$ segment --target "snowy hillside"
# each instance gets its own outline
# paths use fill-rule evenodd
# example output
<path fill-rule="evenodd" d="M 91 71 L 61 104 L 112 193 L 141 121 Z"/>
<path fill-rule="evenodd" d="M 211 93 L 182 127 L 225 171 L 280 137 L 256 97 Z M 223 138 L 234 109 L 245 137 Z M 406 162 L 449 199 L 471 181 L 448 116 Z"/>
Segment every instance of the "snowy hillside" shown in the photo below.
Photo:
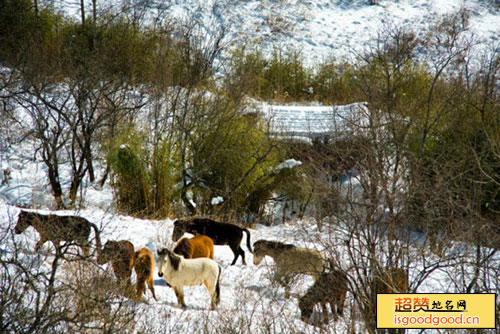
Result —
<path fill-rule="evenodd" d="M 319 333 L 321 328 L 301 322 L 298 300 L 312 284 L 311 276 L 304 276 L 293 283 L 291 299 L 285 299 L 283 287 L 273 283 L 274 261 L 268 256 L 259 266 L 253 265 L 253 255 L 247 250 L 245 238 L 242 247 L 246 254 L 247 265 L 243 266 L 240 259 L 234 266 L 229 266 L 234 256 L 228 246 L 215 246 L 215 260 L 222 266 L 221 289 L 221 302 L 216 311 L 209 311 L 210 298 L 204 286 L 185 288 L 187 309 L 183 310 L 178 306 L 174 292 L 155 271 L 154 276 L 155 291 L 158 301 L 154 300 L 149 290 L 145 290 L 147 303 L 135 305 L 135 331 L 149 330 L 153 333 L 224 332 L 221 328 L 232 331 L 250 333 L 257 327 L 267 333 Z M 41 164 L 22 160 L 21 155 L 30 149 L 25 145 L 12 150 L 10 157 L 4 156 L 10 163 L 13 178 L 9 184 L 0 187 L 0 220 L 1 252 L 6 259 L 17 252 L 17 256 L 24 261 L 34 258 L 36 270 L 49 270 L 55 248 L 48 242 L 39 254 L 32 251 L 39 238 L 38 233 L 30 227 L 21 235 L 13 235 L 19 208 L 7 203 L 19 203 L 24 198 L 28 204 L 35 204 L 41 207 L 40 213 L 50 213 L 43 201 L 49 196 L 44 183 L 44 169 Z M 101 240 L 103 244 L 108 240 L 130 240 L 136 248 L 147 247 L 154 252 L 163 247 L 172 248 L 173 219 L 155 220 L 139 219 L 114 213 L 111 190 L 109 186 L 99 190 L 87 183 L 85 187 L 83 204 L 86 208 L 74 211 L 61 211 L 56 214 L 72 214 L 81 216 L 96 224 L 101 230 Z M 293 219 L 284 225 L 266 226 L 259 224 L 250 229 L 252 243 L 260 239 L 273 240 L 319 250 L 331 257 L 348 273 L 352 280 L 356 280 L 347 244 L 349 227 L 341 224 L 328 231 L 320 232 L 314 218 L 307 217 L 302 220 Z M 417 292 L 436 292 L 455 291 L 456 278 L 473 274 L 460 271 L 463 259 L 474 259 L 475 248 L 456 243 L 447 249 L 447 255 L 441 258 L 425 250 L 425 260 L 420 258 L 423 235 L 413 234 L 412 239 L 407 241 L 411 249 L 410 256 L 414 259 L 409 269 L 410 285 L 413 289 L 418 282 Z M 364 332 L 357 305 L 352 294 L 348 293 L 343 317 L 337 322 L 331 321 L 323 330 L 328 333 L 344 333 L 353 328 L 359 333 Z M 489 259 L 488 269 L 493 276 L 485 277 L 484 284 L 496 284 L 488 281 L 488 277 L 493 277 L 500 264 L 500 259 L 496 256 Z M 346 177 L 340 186 L 351 193 L 357 186 L 356 176 Z M 101 266 L 110 276 L 115 277 L 110 264 Z M 322 313 L 318 308 L 311 319 L 315 323 Z M 428 274 L 429 267 L 440 267 Z M 38 198 L 39 202 L 29 203 L 31 198 Z M 58 277 L 63 283 L 66 278 L 62 275 Z M 275 212 L 280 217 L 282 210 Z M 130 308 L 135 304 L 128 302 Z"/>
<path fill-rule="evenodd" d="M 374 44 L 377 34 L 385 27 L 389 29 L 395 26 L 403 26 L 411 29 L 422 36 L 429 30 L 429 24 L 433 24 L 438 17 L 455 13 L 461 9 L 466 9 L 470 17 L 470 33 L 482 41 L 497 41 L 500 34 L 500 7 L 492 1 L 470 0 L 380 0 L 377 5 L 369 5 L 367 0 L 321 0 L 313 1 L 291 0 L 267 0 L 263 1 L 253 0 L 242 1 L 228 0 L 221 1 L 185 0 L 172 0 L 168 1 L 152 1 L 152 8 L 160 4 L 167 9 L 168 13 L 187 23 L 195 21 L 200 23 L 211 32 L 224 27 L 227 31 L 227 41 L 238 48 L 245 44 L 254 45 L 268 54 L 276 50 L 298 50 L 302 52 L 306 62 L 312 64 L 334 57 L 340 59 L 350 56 L 353 50 L 360 50 Z M 67 0 L 56 0 L 53 5 L 63 4 L 63 10 L 79 17 L 79 2 Z M 110 4 L 98 2 L 98 6 L 106 7 Z M 114 0 L 118 5 L 121 0 Z M 153 16 L 155 11 L 151 10 Z"/>
<path fill-rule="evenodd" d="M 127 333 L 365 333 L 365 324 L 359 302 L 371 281 L 373 272 L 372 261 L 382 267 L 401 266 L 409 273 L 409 291 L 434 293 L 455 292 L 500 293 L 500 257 L 496 250 L 444 238 L 444 249 L 431 249 L 423 231 L 398 220 L 398 229 L 389 231 L 382 225 L 389 212 L 384 199 L 374 205 L 377 217 L 370 221 L 366 216 L 367 198 L 361 184 L 363 170 L 354 168 L 329 183 L 345 201 L 342 212 L 327 216 L 298 218 L 282 203 L 266 207 L 278 224 L 268 226 L 259 220 L 250 228 L 252 244 L 259 239 L 273 240 L 321 251 L 348 275 L 350 284 L 343 317 L 322 327 L 314 326 L 301 321 L 298 300 L 314 282 L 307 274 L 293 282 L 291 298 L 285 299 L 284 288 L 273 282 L 274 260 L 268 256 L 260 265 L 253 265 L 253 256 L 248 249 L 245 235 L 242 244 L 247 264 L 242 266 L 241 259 L 232 267 L 233 254 L 228 246 L 215 246 L 215 261 L 222 266 L 220 306 L 215 310 L 210 310 L 210 296 L 203 286 L 185 287 L 186 310 L 179 307 L 173 290 L 154 270 L 154 284 L 158 301 L 146 290 L 146 303 L 137 303 L 123 297 L 121 306 L 132 309 L 134 324 Z M 227 42 L 236 48 L 254 46 L 269 54 L 277 50 L 300 50 L 309 65 L 334 57 L 338 59 L 351 56 L 353 51 L 374 45 L 379 30 L 393 26 L 407 26 L 423 36 L 437 17 L 466 9 L 470 18 L 470 34 L 485 42 L 500 42 L 500 7 L 491 1 L 437 0 L 385 0 L 371 6 L 365 1 L 235 0 L 151 0 L 150 5 L 162 4 L 167 12 L 182 21 L 199 23 L 208 30 L 227 29 Z M 171 239 L 175 217 L 156 220 L 121 215 L 115 207 L 113 190 L 108 180 L 103 186 L 84 177 L 75 210 L 52 211 L 54 203 L 47 178 L 48 168 L 39 158 L 39 149 L 28 135 L 22 141 L 13 137 L 24 136 L 20 122 L 4 127 L 13 133 L 0 134 L 0 139 L 9 138 L 8 144 L 0 143 L 0 173 L 9 173 L 0 177 L 0 231 L 0 291 L 3 298 L 11 284 L 22 282 L 33 273 L 41 281 L 32 285 L 42 291 L 44 282 L 55 280 L 57 288 L 71 286 L 65 271 L 58 271 L 56 277 L 49 277 L 54 258 L 54 247 L 48 241 L 40 252 L 33 252 L 40 235 L 31 227 L 21 234 L 13 233 L 21 207 L 47 214 L 82 216 L 99 227 L 102 244 L 109 240 L 130 240 L 136 248 L 147 247 L 155 254 L 161 248 L 175 246 Z M 347 130 L 351 121 L 364 126 L 365 103 L 355 103 L 344 106 L 325 106 L 273 105 L 258 101 L 256 108 L 270 119 L 271 135 L 306 138 Z M 391 195 L 400 196 L 407 185 L 405 171 L 396 176 L 391 168 L 392 158 L 389 154 L 381 159 L 388 166 L 378 166 L 385 179 L 394 179 Z M 78 18 L 80 2 L 73 0 L 55 0 L 47 3 Z M 72 177 L 69 159 L 65 158 L 61 163 L 59 176 L 64 194 L 68 192 Z M 20 292 L 20 305 L 35 310 L 34 287 Z M 88 261 L 96 272 L 115 278 L 110 264 L 99 266 L 93 261 Z M 277 169 L 299 167 L 303 162 L 289 159 L 275 165 Z M 103 155 L 95 158 L 96 175 L 104 176 Z M 82 333 L 103 332 L 98 319 L 94 328 L 78 331 Z M 129 0 L 114 0 L 110 3 L 97 1 L 99 7 L 112 6 Z M 316 308 L 311 322 L 316 324 L 322 310 Z M 69 261 L 63 266 L 78 266 L 78 261 Z M 73 307 L 61 296 L 61 305 Z M 319 200 L 334 202 L 339 198 L 333 197 Z M 213 204 L 223 197 L 214 197 Z M 10 314 L 16 314 L 17 310 L 9 309 Z M 45 298 L 46 290 L 39 294 Z"/>

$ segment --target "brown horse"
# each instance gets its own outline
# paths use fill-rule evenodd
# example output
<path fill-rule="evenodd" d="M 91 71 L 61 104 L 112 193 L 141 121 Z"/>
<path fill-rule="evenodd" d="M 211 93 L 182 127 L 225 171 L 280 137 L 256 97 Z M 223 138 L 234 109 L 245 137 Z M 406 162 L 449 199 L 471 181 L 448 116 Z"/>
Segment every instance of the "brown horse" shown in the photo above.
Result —
<path fill-rule="evenodd" d="M 36 243 L 35 252 L 47 241 L 51 240 L 56 249 L 56 253 L 60 251 L 60 241 L 70 242 L 74 241 L 82 250 L 85 256 L 89 256 L 90 243 L 88 239 L 92 228 L 93 228 L 96 236 L 96 247 L 99 251 L 101 247 L 99 231 L 96 225 L 84 218 L 79 216 L 63 216 L 50 214 L 46 215 L 34 212 L 30 212 L 21 210 L 19 214 L 18 220 L 14 230 L 16 234 L 20 234 L 26 230 L 30 225 L 37 230 L 40 236 L 40 240 Z"/>
<path fill-rule="evenodd" d="M 114 273 L 117 279 L 120 284 L 126 284 L 127 289 L 131 284 L 130 279 L 135 260 L 135 252 L 133 244 L 126 240 L 121 240 L 119 241 L 107 241 L 97 258 L 97 263 L 102 265 L 111 261 Z"/>
<path fill-rule="evenodd" d="M 275 241 L 259 240 L 254 243 L 254 264 L 259 265 L 266 255 L 272 257 L 275 263 L 276 269 L 274 276 L 274 280 L 280 284 L 285 288 L 285 297 L 289 299 L 290 293 L 290 289 L 289 284 L 296 275 L 305 274 L 311 275 L 315 282 L 326 269 L 331 267 L 327 258 L 320 252 L 312 249 L 302 248 L 291 244 L 287 244 Z"/>
<path fill-rule="evenodd" d="M 375 273 L 373 275 L 371 279 L 371 292 L 369 296 L 370 298 L 371 308 L 373 311 L 373 323 L 376 324 L 376 316 L 377 298 L 377 294 L 407 293 L 408 289 L 408 272 L 400 268 L 395 267 L 393 268 L 388 268 L 382 269 Z M 393 328 L 386 331 L 390 334 L 395 333 L 406 333 L 405 329 L 400 328 L 396 329 Z"/>
<path fill-rule="evenodd" d="M 203 257 L 214 259 L 214 244 L 211 238 L 204 235 L 197 235 L 192 238 L 182 238 L 177 244 L 173 250 L 174 253 L 184 256 L 184 258 L 189 259 Z"/>
<path fill-rule="evenodd" d="M 156 265 L 153 253 L 147 248 L 140 248 L 135 254 L 135 263 L 134 267 L 136 274 L 137 278 L 136 289 L 136 295 L 138 299 L 145 293 L 145 284 L 147 284 L 152 293 L 154 299 L 157 300 L 154 289 L 153 273 Z"/>
<path fill-rule="evenodd" d="M 250 252 L 253 252 L 250 243 L 250 233 L 248 229 L 237 226 L 233 224 L 219 222 L 206 218 L 192 218 L 188 219 L 179 219 L 174 222 L 174 228 L 171 240 L 176 241 L 186 232 L 194 234 L 202 234 L 210 237 L 215 245 L 229 245 L 234 254 L 234 258 L 231 265 L 235 264 L 239 256 L 241 255 L 243 265 L 246 265 L 245 258 L 245 253 L 240 246 L 243 236 L 243 232 L 247 233 L 247 246 Z"/>
<path fill-rule="evenodd" d="M 404 293 L 406 293 L 408 289 L 408 273 L 404 270 L 400 268 L 392 268 L 383 270 L 380 274 L 373 277 L 372 283 L 374 295 L 379 294 Z"/>
<path fill-rule="evenodd" d="M 337 321 L 339 315 L 342 316 L 344 303 L 348 287 L 348 282 L 346 274 L 338 270 L 333 270 L 329 272 L 321 274 L 318 279 L 299 300 L 299 307 L 301 311 L 301 320 L 308 323 L 310 317 L 313 312 L 314 305 L 319 303 L 321 306 L 323 314 L 323 322 L 328 324 L 328 309 L 327 305 L 329 304 L 334 317 L 334 320 Z"/>

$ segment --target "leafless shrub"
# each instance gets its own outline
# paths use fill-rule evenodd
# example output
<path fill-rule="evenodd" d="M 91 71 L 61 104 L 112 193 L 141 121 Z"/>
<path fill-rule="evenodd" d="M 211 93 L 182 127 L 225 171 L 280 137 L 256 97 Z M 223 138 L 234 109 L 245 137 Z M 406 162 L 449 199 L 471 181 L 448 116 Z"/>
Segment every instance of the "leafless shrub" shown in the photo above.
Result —
<path fill-rule="evenodd" d="M 129 302 L 129 298 L 133 296 L 132 290 L 124 292 L 123 287 L 119 285 L 113 275 L 109 272 L 104 272 L 92 262 L 79 261 L 65 264 L 62 269 L 65 277 L 63 284 L 66 286 L 66 290 L 59 295 L 60 303 L 67 303 L 72 306 L 68 313 L 68 317 L 72 320 L 68 322 L 68 329 L 73 332 L 84 333 L 100 333 L 105 332 L 109 333 L 126 332 L 134 331 L 135 323 L 134 319 L 136 311 L 134 304 Z"/>
<path fill-rule="evenodd" d="M 0 318 L 0 328 L 2 332 L 29 333 L 65 333 L 69 331 L 79 333 L 88 333 L 97 332 L 116 333 L 128 330 L 134 325 L 135 307 L 119 294 L 109 275 L 103 274 L 101 269 L 88 259 L 74 256 L 70 254 L 71 247 L 62 246 L 53 253 L 46 255 L 31 252 L 32 247 L 18 237 L 14 237 L 12 223 L 3 228 L 0 234 L 3 247 L 0 259 L 0 278 L 1 284 L 0 308 L 2 312 Z"/>

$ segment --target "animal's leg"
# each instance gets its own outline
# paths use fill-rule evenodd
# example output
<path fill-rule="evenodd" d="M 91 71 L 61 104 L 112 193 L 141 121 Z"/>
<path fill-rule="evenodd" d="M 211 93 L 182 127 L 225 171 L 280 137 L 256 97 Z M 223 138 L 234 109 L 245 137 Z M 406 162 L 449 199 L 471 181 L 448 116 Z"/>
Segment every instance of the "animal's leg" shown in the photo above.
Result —
<path fill-rule="evenodd" d="M 214 292 L 212 293 L 211 294 L 211 309 L 214 310 L 216 309 L 217 304 L 217 300 L 216 293 Z"/>
<path fill-rule="evenodd" d="M 136 296 L 139 300 L 141 298 L 144 292 L 145 288 L 145 284 L 144 279 L 140 278 L 137 278 L 136 287 Z"/>
<path fill-rule="evenodd" d="M 326 303 L 324 302 L 320 302 L 321 307 L 323 314 L 323 321 L 324 323 L 328 323 L 329 321 L 328 312 L 328 308 Z M 335 320 L 337 318 L 335 314 L 334 315 Z"/>
<path fill-rule="evenodd" d="M 126 281 L 126 285 L 129 287 L 133 286 L 132 285 L 130 275 L 128 275 Z"/>
<path fill-rule="evenodd" d="M 184 300 L 183 287 L 174 287 L 174 289 L 179 305 L 183 308 L 187 307 L 186 306 L 184 302 Z"/>
<path fill-rule="evenodd" d="M 148 286 L 152 293 L 154 299 L 157 301 L 157 299 L 155 295 L 154 287 L 154 283 L 153 278 L 152 276 L 148 278 L 147 282 Z"/>
<path fill-rule="evenodd" d="M 88 257 L 90 253 L 90 245 L 87 240 L 83 241 L 82 240 L 81 246 L 82 252 L 84 256 L 84 257 Z"/>
<path fill-rule="evenodd" d="M 240 254 L 239 253 L 238 247 L 240 246 L 238 246 L 230 245 L 231 250 L 233 251 L 234 257 L 233 261 L 232 261 L 231 265 L 234 265 L 236 262 Z"/>
<path fill-rule="evenodd" d="M 290 278 L 288 275 L 280 271 L 277 271 L 275 277 L 276 281 L 285 288 L 285 298 L 288 299 L 289 299 L 291 294 L 290 291 L 290 285 L 289 287 Z"/>
<path fill-rule="evenodd" d="M 338 315 L 343 316 L 343 309 L 346 296 L 346 291 L 344 291 L 339 295 L 338 295 L 336 300 L 337 312 Z M 333 309 L 332 307 L 332 311 L 333 313 Z"/>
<path fill-rule="evenodd" d="M 340 310 L 338 306 L 338 302 L 336 301 L 330 301 L 330 306 L 334 319 L 334 321 L 337 321 L 339 317 L 338 318 L 339 313 L 341 316 Z M 337 304 L 337 308 L 336 306 Z"/>
<path fill-rule="evenodd" d="M 217 304 L 217 296 L 215 286 L 215 282 L 210 282 L 209 280 L 205 280 L 203 283 L 205 286 L 210 295 L 211 299 L 211 309 L 213 310 L 216 308 Z"/>
<path fill-rule="evenodd" d="M 35 247 L 35 251 L 38 251 L 41 246 L 47 241 L 49 240 L 41 236 L 41 238 L 37 243 Z M 54 245 L 56 246 L 56 248 L 58 247 L 58 243 Z"/>
<path fill-rule="evenodd" d="M 246 265 L 245 257 L 245 253 L 241 247 L 240 245 L 238 248 L 238 251 L 242 258 L 242 261 L 243 265 Z"/>

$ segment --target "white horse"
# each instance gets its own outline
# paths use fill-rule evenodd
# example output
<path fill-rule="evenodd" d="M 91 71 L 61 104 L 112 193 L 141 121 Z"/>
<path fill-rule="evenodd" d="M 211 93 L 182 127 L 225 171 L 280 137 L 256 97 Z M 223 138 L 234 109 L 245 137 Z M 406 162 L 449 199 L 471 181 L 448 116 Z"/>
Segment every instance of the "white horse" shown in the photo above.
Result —
<path fill-rule="evenodd" d="M 158 275 L 164 278 L 169 285 L 174 289 L 178 302 L 181 307 L 185 308 L 183 286 L 194 286 L 204 284 L 211 296 L 211 309 L 215 309 L 220 301 L 220 289 L 219 280 L 221 271 L 221 267 L 214 261 L 208 258 L 204 258 L 186 259 L 164 248 L 158 251 Z"/>

